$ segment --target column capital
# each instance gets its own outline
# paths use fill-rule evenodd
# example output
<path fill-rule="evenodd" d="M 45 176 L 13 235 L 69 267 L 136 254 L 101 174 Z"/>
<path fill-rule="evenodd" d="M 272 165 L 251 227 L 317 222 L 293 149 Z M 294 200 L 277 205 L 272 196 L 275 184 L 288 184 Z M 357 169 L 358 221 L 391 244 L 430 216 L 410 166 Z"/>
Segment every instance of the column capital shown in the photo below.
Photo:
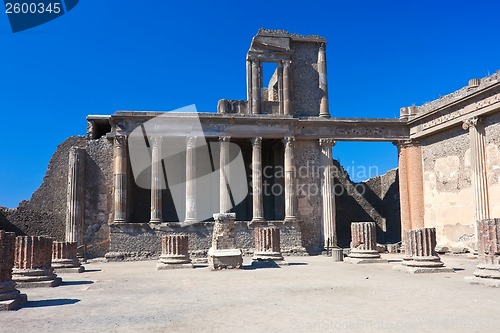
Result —
<path fill-rule="evenodd" d="M 252 146 L 256 146 L 261 147 L 262 143 L 262 137 L 254 137 L 250 139 L 250 140 L 252 144 Z"/>
<path fill-rule="evenodd" d="M 481 123 L 482 119 L 476 116 L 477 117 L 472 117 L 465 120 L 464 121 L 462 125 L 462 127 L 464 130 L 468 130 L 472 127 L 477 127 L 478 124 Z"/>
<path fill-rule="evenodd" d="M 325 52 L 326 48 L 326 44 L 325 42 L 321 42 L 319 46 L 319 50 Z"/>
<path fill-rule="evenodd" d="M 218 138 L 220 142 L 230 142 L 231 137 L 229 136 L 219 136 L 219 138 Z"/>
<path fill-rule="evenodd" d="M 160 146 L 163 139 L 163 137 L 161 136 L 152 136 L 151 135 L 150 140 L 153 146 L 158 146 L 156 147 Z"/>
<path fill-rule="evenodd" d="M 421 146 L 421 145 L 420 141 L 411 139 L 407 140 L 401 140 L 393 141 L 392 143 L 399 148 L 417 147 Z"/>
<path fill-rule="evenodd" d="M 319 140 L 319 144 L 321 147 L 330 148 L 336 145 L 336 141 L 334 139 L 330 138 L 320 138 Z"/>
<path fill-rule="evenodd" d="M 114 137 L 115 144 L 120 147 L 126 146 L 125 145 L 127 141 L 127 135 L 121 134 L 116 134 Z"/>
<path fill-rule="evenodd" d="M 198 138 L 197 136 L 187 136 L 186 139 L 186 143 L 187 147 L 191 148 L 194 147 Z"/>
<path fill-rule="evenodd" d="M 284 68 L 285 67 L 289 67 L 291 64 L 291 60 L 282 60 L 281 62 Z"/>
<path fill-rule="evenodd" d="M 283 142 L 286 148 L 287 147 L 293 147 L 293 142 L 294 144 L 295 138 L 293 137 L 285 137 L 283 138 Z"/>

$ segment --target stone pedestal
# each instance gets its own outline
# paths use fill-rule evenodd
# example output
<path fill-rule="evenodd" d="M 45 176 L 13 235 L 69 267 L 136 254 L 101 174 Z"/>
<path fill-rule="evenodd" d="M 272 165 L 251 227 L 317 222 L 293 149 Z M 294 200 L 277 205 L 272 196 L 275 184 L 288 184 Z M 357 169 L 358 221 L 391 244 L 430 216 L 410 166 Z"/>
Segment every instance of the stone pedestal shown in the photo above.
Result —
<path fill-rule="evenodd" d="M 255 228 L 254 233 L 255 250 L 252 259 L 260 261 L 263 260 L 273 261 L 280 265 L 289 265 L 284 259 L 281 252 L 280 245 L 280 231 L 278 227 L 274 226 L 269 226 L 267 227 L 259 227 Z"/>
<path fill-rule="evenodd" d="M 351 225 L 351 248 L 348 257 L 344 259 L 344 262 L 356 264 L 379 263 L 386 263 L 387 259 L 382 259 L 376 248 L 376 226 L 375 222 L 353 222 Z"/>
<path fill-rule="evenodd" d="M 446 268 L 435 251 L 436 243 L 436 232 L 435 228 L 418 228 L 420 229 L 406 230 L 405 233 L 405 261 L 400 265 L 394 266 L 394 269 L 405 271 L 412 274 L 423 273 L 450 273 L 454 272 L 453 268 Z"/>
<path fill-rule="evenodd" d="M 174 234 L 170 235 L 166 235 L 162 236 L 162 253 L 160 257 L 156 266 L 157 270 L 171 269 L 182 268 L 193 268 L 189 255 L 188 250 L 188 236 L 180 234 Z"/>
<path fill-rule="evenodd" d="M 472 283 L 478 283 L 498 287 L 500 287 L 500 219 L 484 219 L 477 222 L 478 236 L 478 262 L 477 269 L 474 273 L 474 277 L 466 277 L 467 280 Z"/>
<path fill-rule="evenodd" d="M 15 233 L 5 232 L 0 229 L 0 311 L 7 310 L 15 310 L 28 300 L 26 294 L 21 294 L 16 288 L 16 284 L 12 279 L 12 271 L 14 263 Z"/>
<path fill-rule="evenodd" d="M 80 264 L 80 262 L 77 257 L 77 242 L 53 242 L 52 249 L 52 267 L 55 273 L 81 273 L 85 271 L 85 267 Z"/>
<path fill-rule="evenodd" d="M 52 239 L 38 236 L 17 236 L 15 244 L 15 256 L 13 274 L 13 279 L 20 288 L 41 287 L 54 287 L 60 285 L 62 281 L 55 273 L 51 266 L 52 252 Z"/>
<path fill-rule="evenodd" d="M 213 230 L 212 245 L 208 252 L 208 262 L 209 266 L 212 270 L 228 268 L 228 269 L 237 268 L 241 268 L 243 260 L 241 249 L 237 249 L 235 245 L 235 238 L 234 234 L 235 230 L 234 222 L 235 220 L 235 213 L 220 213 L 213 215 L 215 221 Z"/>

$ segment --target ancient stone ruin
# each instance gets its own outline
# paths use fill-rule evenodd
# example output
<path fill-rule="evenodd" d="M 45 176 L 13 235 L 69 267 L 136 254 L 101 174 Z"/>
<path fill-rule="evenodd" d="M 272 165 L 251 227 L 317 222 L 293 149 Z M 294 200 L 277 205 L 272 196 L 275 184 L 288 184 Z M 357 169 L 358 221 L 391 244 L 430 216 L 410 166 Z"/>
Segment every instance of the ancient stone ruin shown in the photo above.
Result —
<path fill-rule="evenodd" d="M 235 231 L 234 223 L 235 217 L 235 213 L 220 213 L 218 214 L 214 214 L 215 225 L 214 226 L 212 240 L 212 246 L 208 252 L 208 264 L 211 269 L 226 269 L 241 268 L 243 261 L 241 249 L 236 248 L 234 235 Z"/>
<path fill-rule="evenodd" d="M 27 301 L 27 294 L 21 294 L 16 288 L 16 283 L 12 279 L 12 271 L 14 264 L 14 253 L 16 238 L 15 233 L 0 231 L 0 311 L 9 310 L 15 310 Z"/>
<path fill-rule="evenodd" d="M 174 235 L 164 235 L 162 238 L 162 252 L 157 264 L 156 269 L 159 270 L 165 269 L 186 268 L 193 268 L 189 255 L 188 246 L 188 235 L 172 234 Z"/>
<path fill-rule="evenodd" d="M 55 273 L 81 273 L 85 271 L 85 267 L 81 265 L 80 261 L 77 257 L 77 242 L 53 242 L 52 253 L 52 266 L 54 269 Z"/>
<path fill-rule="evenodd" d="M 256 227 L 254 233 L 254 242 L 255 246 L 254 253 L 252 259 L 259 261 L 272 261 L 280 265 L 285 265 L 289 264 L 285 261 L 281 252 L 280 243 L 280 231 L 278 227 L 274 226 L 270 226 L 266 227 Z"/>
<path fill-rule="evenodd" d="M 347 258 L 344 259 L 344 262 L 356 264 L 381 263 L 386 263 L 387 259 L 382 259 L 376 247 L 376 226 L 374 222 L 353 222 L 351 225 L 352 242 L 351 240 L 350 252 Z"/>

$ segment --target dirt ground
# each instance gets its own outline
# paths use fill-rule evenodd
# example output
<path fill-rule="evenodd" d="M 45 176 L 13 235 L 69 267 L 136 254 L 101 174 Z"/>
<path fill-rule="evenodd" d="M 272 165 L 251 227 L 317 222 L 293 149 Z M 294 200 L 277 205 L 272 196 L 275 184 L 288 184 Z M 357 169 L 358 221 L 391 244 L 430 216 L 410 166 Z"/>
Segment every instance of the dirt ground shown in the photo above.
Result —
<path fill-rule="evenodd" d="M 250 258 L 245 258 L 245 268 L 240 270 L 212 271 L 205 267 L 186 269 L 155 271 L 155 261 L 112 263 L 97 262 L 86 264 L 87 272 L 80 274 L 61 274 L 64 284 L 55 288 L 24 289 L 29 301 L 18 311 L 0 312 L 0 332 L 228 332 L 469 332 L 498 332 L 500 328 L 500 289 L 466 283 L 463 277 L 472 275 L 477 261 L 460 256 L 442 256 L 445 265 L 459 269 L 454 273 L 413 275 L 393 270 L 392 266 L 398 263 L 399 255 L 384 255 L 392 262 L 383 264 L 354 265 L 334 262 L 329 257 L 288 257 L 289 267 L 252 267 Z"/>

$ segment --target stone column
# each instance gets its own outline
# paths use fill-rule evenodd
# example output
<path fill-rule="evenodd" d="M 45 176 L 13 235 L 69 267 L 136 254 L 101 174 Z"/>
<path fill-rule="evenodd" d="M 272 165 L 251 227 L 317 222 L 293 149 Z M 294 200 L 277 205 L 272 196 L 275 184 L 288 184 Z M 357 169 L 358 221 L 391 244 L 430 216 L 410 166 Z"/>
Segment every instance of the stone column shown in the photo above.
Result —
<path fill-rule="evenodd" d="M 230 178 L 230 165 L 229 167 L 230 159 L 230 136 L 223 136 L 219 137 L 220 145 L 220 213 L 224 213 L 230 211 L 232 207 L 230 193 L 229 188 Z"/>
<path fill-rule="evenodd" d="M 263 211 L 263 192 L 262 188 L 263 184 L 262 173 L 262 156 L 261 152 L 262 142 L 262 137 L 256 137 L 251 140 L 252 144 L 252 191 L 253 209 L 253 213 L 252 222 L 264 222 Z"/>
<path fill-rule="evenodd" d="M 124 135 L 116 135 L 114 139 L 114 223 L 123 223 L 127 222 L 127 137 Z"/>
<path fill-rule="evenodd" d="M 156 266 L 157 270 L 169 269 L 182 268 L 193 268 L 189 255 L 188 244 L 188 236 L 180 234 L 172 234 L 168 235 L 162 235 L 162 253 L 160 257 Z"/>
<path fill-rule="evenodd" d="M 373 263 L 383 263 L 388 261 L 384 259 L 381 259 L 376 247 L 376 226 L 375 222 L 351 222 L 351 239 L 350 252 L 347 258 L 344 259 L 345 262 L 356 264 Z"/>
<path fill-rule="evenodd" d="M 321 43 L 318 54 L 318 65 L 319 83 L 319 87 L 321 95 L 320 108 L 320 114 L 319 112 L 320 117 L 330 117 L 329 107 L 328 102 L 328 91 L 327 78 L 326 55 L 326 43 Z"/>
<path fill-rule="evenodd" d="M 477 269 L 474 273 L 476 278 L 475 281 L 500 287 L 500 219 L 496 218 L 494 219 L 484 219 L 477 222 L 478 228 L 478 254 L 479 264 L 477 265 Z"/>
<path fill-rule="evenodd" d="M 185 223 L 193 223 L 197 222 L 197 218 L 196 193 L 196 175 L 197 171 L 196 164 L 196 157 L 195 153 L 196 143 L 197 137 L 188 137 L 186 140 L 187 145 L 186 152 L 186 214 Z"/>
<path fill-rule="evenodd" d="M 279 265 L 287 265 L 282 255 L 280 245 L 280 229 L 276 226 L 270 226 L 266 227 L 258 227 L 254 229 L 254 241 L 255 245 L 254 254 L 252 258 L 254 260 L 271 260 L 275 261 Z"/>
<path fill-rule="evenodd" d="M 285 137 L 283 141 L 285 146 L 284 162 L 285 176 L 285 221 L 294 222 L 297 220 L 297 203 L 296 192 L 295 173 L 294 144 L 295 139 L 292 137 Z"/>
<path fill-rule="evenodd" d="M 151 195 L 150 218 L 150 223 L 162 223 L 162 189 L 165 188 L 164 183 L 163 171 L 162 164 L 162 136 L 158 137 L 151 137 L 152 147 L 151 179 Z"/>
<path fill-rule="evenodd" d="M 286 115 L 291 115 L 292 113 L 291 96 L 291 78 L 290 61 L 286 60 L 284 61 L 283 62 L 283 113 Z"/>
<path fill-rule="evenodd" d="M 409 260 L 402 263 L 402 265 L 395 266 L 396 269 L 401 269 L 410 273 L 425 273 L 448 272 L 453 272 L 453 268 L 446 268 L 438 255 L 435 251 L 436 243 L 436 228 L 416 228 L 418 229 L 406 230 L 405 232 L 406 248 L 405 252 Z"/>
<path fill-rule="evenodd" d="M 68 173 L 67 198 L 66 221 L 66 233 L 65 235 L 66 241 L 75 242 L 79 245 L 83 245 L 83 237 L 84 207 L 85 165 L 85 149 L 74 146 L 70 149 L 68 162 L 69 166 Z"/>
<path fill-rule="evenodd" d="M 17 236 L 15 246 L 15 260 L 13 272 L 13 280 L 17 283 L 20 288 L 37 287 L 54 287 L 60 285 L 62 281 L 55 273 L 51 266 L 52 252 L 52 247 L 53 239 L 39 236 Z"/>
<path fill-rule="evenodd" d="M 283 90 L 283 65 L 281 61 L 277 63 L 277 72 L 278 92 L 279 110 L 279 114 L 284 114 L 284 109 Z"/>
<path fill-rule="evenodd" d="M 477 225 L 478 221 L 488 219 L 490 219 L 487 175 L 486 162 L 485 137 L 484 127 L 480 124 L 480 120 L 476 117 L 466 120 L 463 124 L 463 128 L 469 131 L 470 148 L 472 172 L 471 178 L 472 186 L 474 190 L 473 196 L 474 200 L 473 208 L 474 210 L 474 218 L 476 245 L 478 242 L 478 229 Z"/>
<path fill-rule="evenodd" d="M 423 172 L 421 147 L 419 143 L 414 141 L 406 141 L 397 143 L 398 147 L 399 177 L 401 220 L 401 224 L 402 240 L 404 240 L 404 232 L 407 230 L 424 227 L 424 203 L 423 180 Z"/>
<path fill-rule="evenodd" d="M 81 264 L 77 257 L 77 242 L 53 242 L 52 249 L 52 267 L 56 273 L 80 273 L 84 272 L 85 268 Z"/>
<path fill-rule="evenodd" d="M 252 108 L 252 60 L 248 58 L 246 60 L 246 74 L 247 92 L 248 112 L 251 113 L 253 109 Z"/>
<path fill-rule="evenodd" d="M 209 266 L 212 270 L 228 268 L 241 268 L 242 263 L 243 261 L 241 249 L 236 249 L 235 234 L 235 213 L 220 213 L 213 215 L 215 221 L 213 229 L 212 241 L 212 245 L 208 252 L 208 262 Z"/>
<path fill-rule="evenodd" d="M 336 226 L 336 208 L 335 203 L 333 162 L 332 155 L 332 148 L 335 144 L 334 139 L 320 139 L 319 142 L 322 152 L 321 159 L 321 166 L 323 170 L 321 186 L 322 194 L 322 214 L 323 232 L 324 246 L 326 250 L 337 247 Z"/>
<path fill-rule="evenodd" d="M 16 239 L 15 233 L 0 230 L 0 311 L 9 310 L 14 310 L 18 308 L 27 301 L 27 296 L 24 294 L 20 294 L 19 290 L 16 289 L 16 284 L 12 279 L 12 271 L 14 264 L 15 239 Z"/>
<path fill-rule="evenodd" d="M 260 108 L 261 104 L 261 83 L 260 74 L 261 70 L 260 65 L 261 67 L 260 61 L 256 59 L 251 59 L 252 66 L 251 67 L 251 77 L 252 79 L 251 84 L 252 90 L 251 107 L 251 114 L 260 114 L 261 112 Z"/>

